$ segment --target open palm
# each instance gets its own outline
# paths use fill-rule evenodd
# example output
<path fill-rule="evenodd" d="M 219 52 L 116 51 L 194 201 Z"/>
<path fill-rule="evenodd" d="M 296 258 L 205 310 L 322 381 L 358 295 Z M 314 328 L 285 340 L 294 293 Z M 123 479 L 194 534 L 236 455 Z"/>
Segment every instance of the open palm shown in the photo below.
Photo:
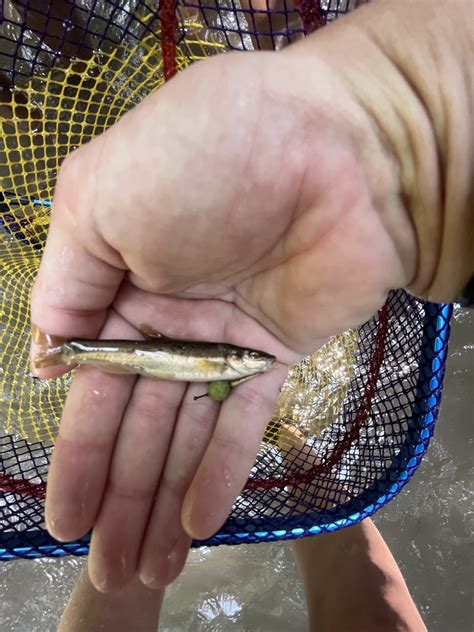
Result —
<path fill-rule="evenodd" d="M 131 111 L 113 128 L 73 154 L 63 165 L 56 190 L 50 233 L 32 298 L 32 322 L 50 334 L 69 337 L 138 338 L 143 324 L 171 337 L 207 341 L 219 340 L 267 351 L 287 365 L 316 350 L 328 337 L 367 319 L 383 302 L 389 289 L 410 281 L 389 230 L 393 202 L 379 201 L 382 180 L 391 201 L 390 179 L 380 165 L 368 164 L 365 150 L 356 145 L 365 119 L 355 100 L 341 118 L 326 115 L 327 101 L 351 103 L 351 97 L 321 62 L 318 89 L 313 91 L 295 70 L 293 56 L 261 54 L 251 56 L 231 55 L 197 64 Z M 77 371 L 66 403 L 48 480 L 47 521 L 50 532 L 59 539 L 75 539 L 93 527 L 89 572 L 98 589 L 107 590 L 126 584 L 138 571 L 143 581 L 156 587 L 173 580 L 183 566 L 192 537 L 206 538 L 220 527 L 247 478 L 286 371 L 281 367 L 237 387 L 222 405 L 207 398 L 194 401 L 204 386 L 106 374 L 86 366 Z M 275 88 L 281 75 L 288 78 L 284 89 Z M 375 133 L 361 134 L 369 146 Z M 43 378 L 55 374 L 53 368 L 41 371 Z"/>

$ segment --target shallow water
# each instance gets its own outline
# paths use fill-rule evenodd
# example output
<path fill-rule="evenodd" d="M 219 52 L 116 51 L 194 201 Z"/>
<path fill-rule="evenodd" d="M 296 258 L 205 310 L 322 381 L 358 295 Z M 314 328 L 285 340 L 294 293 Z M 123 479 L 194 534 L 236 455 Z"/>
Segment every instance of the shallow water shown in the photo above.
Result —
<path fill-rule="evenodd" d="M 474 312 L 455 310 L 442 410 L 430 449 L 415 477 L 399 496 L 377 514 L 376 520 L 399 564 L 430 632 L 470 632 L 472 628 L 472 546 L 473 536 L 472 507 L 472 462 L 474 382 Z M 245 632 L 281 632 L 291 630 L 302 632 L 307 628 L 302 590 L 296 576 L 289 544 L 273 544 L 193 550 L 183 576 L 169 591 L 164 605 L 161 630 L 165 632 Z M 59 560 L 17 561 L 0 564 L 0 631 L 5 632 L 53 632 L 74 582 L 84 563 L 83 559 L 66 558 Z"/>

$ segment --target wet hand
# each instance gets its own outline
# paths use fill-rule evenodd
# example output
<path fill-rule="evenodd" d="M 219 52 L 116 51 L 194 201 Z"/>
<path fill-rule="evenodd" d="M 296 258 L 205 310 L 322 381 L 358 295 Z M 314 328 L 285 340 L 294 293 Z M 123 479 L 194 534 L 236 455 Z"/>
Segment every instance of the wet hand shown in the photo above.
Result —
<path fill-rule="evenodd" d="M 194 66 L 137 106 L 110 130 L 70 156 L 63 165 L 57 185 L 48 240 L 32 296 L 32 322 L 52 335 L 67 337 L 137 338 L 144 323 L 171 337 L 208 341 L 217 340 L 268 351 L 289 365 L 317 349 L 329 336 L 366 321 L 383 303 L 389 288 L 405 286 L 414 274 L 414 257 L 401 261 L 399 235 L 406 232 L 409 252 L 412 238 L 396 192 L 397 181 L 368 118 L 325 63 L 311 62 L 319 83 L 311 87 L 298 61 L 291 56 L 262 53 L 250 56 L 230 55 Z M 221 526 L 246 480 L 285 374 L 282 367 L 238 386 L 222 404 L 207 398 L 194 401 L 204 387 L 101 373 L 93 368 L 78 369 L 67 399 L 49 473 L 46 508 L 47 528 L 60 540 L 77 539 L 93 527 L 89 575 L 100 591 L 124 586 L 137 572 L 145 583 L 156 587 L 168 583 L 181 571 L 192 537 L 207 538 Z M 58 375 L 57 369 L 41 370 L 42 378 Z M 343 104 L 329 115 L 328 104 Z M 380 151 L 373 161 L 367 147 Z"/>

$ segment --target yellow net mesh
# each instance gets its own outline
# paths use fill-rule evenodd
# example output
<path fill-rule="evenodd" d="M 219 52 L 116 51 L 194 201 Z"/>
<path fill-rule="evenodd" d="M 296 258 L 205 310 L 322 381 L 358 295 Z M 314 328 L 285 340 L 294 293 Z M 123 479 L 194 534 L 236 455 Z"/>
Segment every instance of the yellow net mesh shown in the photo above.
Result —
<path fill-rule="evenodd" d="M 129 109 L 163 84 L 164 78 L 158 24 L 156 29 L 135 44 L 119 44 L 106 51 L 98 50 L 89 58 L 56 64 L 46 72 L 34 76 L 11 90 L 9 101 L 0 108 L 0 217 L 3 227 L 0 240 L 0 284 L 1 310 L 0 353 L 1 379 L 0 418 L 5 432 L 30 441 L 54 442 L 70 375 L 47 383 L 33 379 L 29 372 L 29 294 L 37 269 L 49 222 L 49 206 L 61 161 L 73 150 L 108 128 Z M 357 345 L 357 333 L 348 332 L 329 342 L 322 350 L 293 369 L 281 392 L 272 423 L 267 428 L 265 443 L 291 448 L 291 433 L 281 434 L 281 427 L 295 426 L 304 436 L 315 435 L 332 422 L 339 412 L 351 380 Z M 176 63 L 179 70 L 194 61 L 222 51 L 225 45 L 215 37 L 205 39 L 202 23 L 190 12 L 185 24 L 185 35 L 176 49 Z M 150 21 L 157 16 L 150 13 Z"/>

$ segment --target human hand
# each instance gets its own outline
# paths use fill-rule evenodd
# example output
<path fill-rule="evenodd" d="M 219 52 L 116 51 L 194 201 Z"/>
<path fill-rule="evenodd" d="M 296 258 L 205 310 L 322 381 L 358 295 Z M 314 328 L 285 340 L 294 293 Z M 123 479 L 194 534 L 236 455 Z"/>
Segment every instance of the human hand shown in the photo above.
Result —
<path fill-rule="evenodd" d="M 398 177 L 369 117 L 327 63 L 312 59 L 310 69 L 291 55 L 228 55 L 197 64 L 140 104 L 110 130 L 70 156 L 62 167 L 55 193 L 50 233 L 32 296 L 32 323 L 51 334 L 63 337 L 137 338 L 141 324 L 150 325 L 169 337 L 222 341 L 263 349 L 289 365 L 317 349 L 327 337 L 365 321 L 383 304 L 389 288 L 405 286 L 413 278 L 416 255 L 412 230 L 398 192 Z M 78 369 L 68 396 L 50 469 L 46 508 L 48 530 L 59 539 L 76 539 L 94 527 L 89 564 L 91 578 L 99 590 L 109 590 L 127 583 L 138 570 L 143 582 L 156 586 L 170 582 L 182 569 L 192 537 L 206 538 L 219 528 L 245 483 L 286 371 L 278 369 L 239 386 L 222 405 L 207 399 L 192 401 L 202 387 L 106 374 L 91 368 Z M 56 369 L 38 371 L 42 378 L 59 374 Z"/>

